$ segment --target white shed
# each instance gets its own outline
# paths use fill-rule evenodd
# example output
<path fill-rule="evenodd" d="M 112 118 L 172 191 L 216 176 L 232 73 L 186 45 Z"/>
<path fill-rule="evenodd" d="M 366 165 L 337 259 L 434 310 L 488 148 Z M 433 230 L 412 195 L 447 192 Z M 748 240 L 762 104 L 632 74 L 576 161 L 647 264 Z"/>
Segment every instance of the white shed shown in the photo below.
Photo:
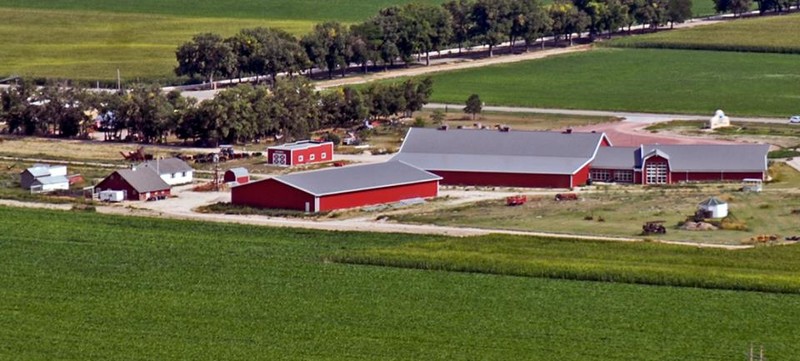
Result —
<path fill-rule="evenodd" d="M 711 218 L 725 218 L 728 214 L 728 204 L 725 202 L 715 197 L 712 197 L 704 201 L 699 204 L 699 209 L 711 213 Z"/>
<path fill-rule="evenodd" d="M 31 183 L 30 190 L 35 193 L 40 192 L 48 192 L 58 190 L 69 190 L 69 181 L 67 177 L 61 175 L 51 176 L 38 177 Z"/>

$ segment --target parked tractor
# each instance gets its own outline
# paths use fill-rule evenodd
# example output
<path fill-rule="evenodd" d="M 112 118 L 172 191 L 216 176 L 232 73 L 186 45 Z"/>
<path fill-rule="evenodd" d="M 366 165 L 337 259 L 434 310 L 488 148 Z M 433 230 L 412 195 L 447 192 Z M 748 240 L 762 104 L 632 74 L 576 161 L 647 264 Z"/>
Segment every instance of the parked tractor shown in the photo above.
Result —
<path fill-rule="evenodd" d="M 662 224 L 666 221 L 658 220 L 660 221 L 649 221 L 645 223 L 642 227 L 643 231 L 643 234 L 647 235 L 648 234 L 666 234 L 666 227 Z"/>

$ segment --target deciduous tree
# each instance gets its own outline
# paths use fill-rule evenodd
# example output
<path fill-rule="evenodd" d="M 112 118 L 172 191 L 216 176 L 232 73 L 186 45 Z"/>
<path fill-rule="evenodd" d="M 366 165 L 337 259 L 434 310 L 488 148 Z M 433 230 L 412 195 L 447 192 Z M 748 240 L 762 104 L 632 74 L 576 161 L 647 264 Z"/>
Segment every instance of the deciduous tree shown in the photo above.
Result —
<path fill-rule="evenodd" d="M 478 94 L 471 94 L 466 101 L 466 105 L 464 109 L 464 112 L 472 115 L 472 120 L 475 120 L 475 115 L 481 113 L 483 104 Z"/>
<path fill-rule="evenodd" d="M 202 33 L 194 36 L 192 41 L 185 43 L 178 48 L 176 52 L 176 56 L 178 63 L 178 67 L 174 70 L 178 76 L 185 75 L 192 77 L 196 75 L 200 75 L 209 82 L 213 84 L 214 75 L 225 76 L 233 74 L 235 69 L 237 60 L 229 44 L 224 41 L 219 35 L 210 33 Z"/>

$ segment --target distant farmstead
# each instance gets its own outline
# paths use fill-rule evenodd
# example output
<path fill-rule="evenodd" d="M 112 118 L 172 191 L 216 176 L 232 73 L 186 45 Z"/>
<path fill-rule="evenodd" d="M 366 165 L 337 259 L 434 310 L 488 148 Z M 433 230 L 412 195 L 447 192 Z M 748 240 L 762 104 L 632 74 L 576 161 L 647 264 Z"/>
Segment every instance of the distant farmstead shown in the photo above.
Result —
<path fill-rule="evenodd" d="M 288 209 L 309 212 L 316 212 L 389 203 L 418 198 L 429 198 L 438 196 L 438 187 L 441 177 L 401 162 L 391 161 L 390 162 L 331 168 L 279 176 L 232 187 L 232 204 L 266 208 Z"/>
<path fill-rule="evenodd" d="M 320 142 L 305 140 L 292 143 L 269 147 L 267 150 L 267 160 L 269 164 L 284 166 L 291 166 L 310 163 L 325 162 L 333 160 L 334 147 L 332 142 Z"/>

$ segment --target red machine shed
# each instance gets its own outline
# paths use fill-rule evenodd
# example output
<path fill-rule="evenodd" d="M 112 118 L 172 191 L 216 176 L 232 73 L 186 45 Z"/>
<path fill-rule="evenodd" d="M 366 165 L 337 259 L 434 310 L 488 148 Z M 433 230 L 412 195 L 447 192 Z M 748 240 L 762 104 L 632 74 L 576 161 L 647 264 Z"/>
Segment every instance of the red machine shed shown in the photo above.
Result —
<path fill-rule="evenodd" d="M 95 192 L 107 190 L 124 191 L 126 200 L 136 200 L 163 199 L 170 196 L 171 188 L 156 172 L 149 168 L 140 167 L 142 168 L 126 169 L 117 170 L 108 176 L 95 186 Z"/>
<path fill-rule="evenodd" d="M 333 160 L 334 151 L 332 142 L 318 142 L 306 140 L 292 143 L 288 143 L 281 145 L 267 148 L 267 162 L 274 165 L 289 166 L 311 163 L 325 162 Z"/>
<path fill-rule="evenodd" d="M 334 168 L 298 173 L 252 182 L 232 188 L 232 203 L 256 207 L 268 208 L 289 209 L 310 212 L 316 212 L 396 202 L 416 198 L 430 198 L 438 195 L 438 184 L 441 177 L 400 162 L 381 163 Z"/>
<path fill-rule="evenodd" d="M 590 165 L 599 148 L 609 147 L 611 143 L 603 133 L 594 133 L 522 131 L 462 130 L 411 128 L 408 133 L 398 154 L 393 159 L 405 162 L 443 177 L 442 184 L 462 185 L 561 188 L 570 188 L 584 185 L 588 182 Z"/>
<path fill-rule="evenodd" d="M 226 171 L 223 177 L 223 181 L 226 183 L 231 183 L 244 184 L 249 182 L 250 178 L 249 173 L 247 169 L 242 167 L 233 168 Z"/>

